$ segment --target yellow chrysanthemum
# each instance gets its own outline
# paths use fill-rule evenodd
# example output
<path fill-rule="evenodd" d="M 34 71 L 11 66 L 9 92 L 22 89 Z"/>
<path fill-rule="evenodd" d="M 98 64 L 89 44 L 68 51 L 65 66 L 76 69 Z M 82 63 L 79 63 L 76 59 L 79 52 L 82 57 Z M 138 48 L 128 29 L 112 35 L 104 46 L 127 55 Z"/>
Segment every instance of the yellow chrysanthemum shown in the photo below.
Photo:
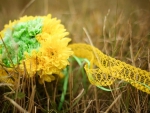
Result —
<path fill-rule="evenodd" d="M 13 62 L 15 66 L 19 65 L 19 72 L 28 77 L 32 77 L 36 74 L 37 75 L 39 75 L 40 81 L 41 84 L 45 81 L 50 82 L 55 79 L 54 74 L 58 74 L 61 78 L 62 74 L 61 71 L 69 64 L 68 60 L 69 56 L 73 55 L 73 54 L 72 50 L 68 47 L 68 43 L 69 43 L 71 39 L 65 37 L 69 34 L 64 27 L 60 22 L 60 21 L 55 18 L 51 18 L 51 14 L 46 16 L 40 16 L 34 17 L 30 16 L 30 17 L 26 16 L 21 18 L 17 21 L 15 21 L 6 26 L 4 30 L 2 32 L 4 40 L 8 49 L 8 54 L 9 52 L 10 56 L 5 55 L 5 57 L 2 57 L 1 62 L 7 66 L 5 67 L 11 67 Z M 2 48 L 0 48 L 0 56 L 4 56 L 5 47 L 4 46 L 2 42 L 1 44 Z M 12 40 L 16 46 L 12 47 L 9 45 L 13 45 Z M 10 63 L 9 57 L 11 57 L 12 61 Z M 15 51 L 14 47 L 18 48 Z M 27 75 L 22 73 L 27 72 Z"/>
<path fill-rule="evenodd" d="M 42 29 L 42 33 L 46 33 L 50 35 L 55 36 L 57 35 L 57 39 L 58 37 L 61 38 L 62 38 L 69 34 L 70 33 L 66 32 L 66 28 L 65 30 L 64 25 L 60 24 L 61 21 L 56 19 L 57 18 L 51 18 L 51 15 L 50 14 L 44 17 L 44 24 L 43 22 L 44 25 Z"/>
<path fill-rule="evenodd" d="M 59 69 L 61 69 L 65 67 L 67 64 L 68 66 L 68 60 L 65 59 L 68 59 L 71 54 L 72 56 L 72 52 L 71 49 L 67 47 L 68 43 L 69 41 L 70 43 L 70 39 L 68 38 L 64 38 L 60 39 L 56 37 L 49 36 L 47 39 L 47 41 L 42 41 L 41 44 L 41 48 L 39 50 L 41 53 L 41 57 L 42 55 L 45 59 L 46 57 L 50 59 L 47 59 L 47 63 L 46 64 L 48 63 L 49 64 L 48 62 L 51 62 L 51 64 Z"/>
<path fill-rule="evenodd" d="M 25 57 L 25 61 L 24 59 L 19 66 L 21 72 L 22 71 L 23 73 L 23 71 L 27 71 L 27 75 L 30 77 L 32 77 L 36 74 L 37 68 L 37 52 L 34 50 L 33 50 L 30 55 L 26 52 L 24 53 Z"/>
<path fill-rule="evenodd" d="M 11 78 L 11 74 L 10 76 L 8 72 L 7 74 L 6 68 L 5 70 L 1 65 L 0 68 L 0 82 L 4 82 L 4 81 L 8 83 L 12 83 L 13 82 Z M 13 71 L 10 69 L 9 69 L 8 68 L 9 72 Z"/>
<path fill-rule="evenodd" d="M 62 39 L 53 36 L 53 37 L 51 36 L 47 37 L 47 41 L 41 41 L 41 46 L 36 54 L 34 51 L 34 56 L 32 53 L 30 59 L 28 54 L 24 61 L 26 63 L 26 67 L 28 71 L 29 72 L 36 72 L 36 71 L 40 73 L 39 75 L 41 79 L 43 79 L 45 81 L 51 81 L 49 77 L 47 77 L 53 75 L 51 74 L 56 74 L 61 75 L 61 70 L 65 68 L 69 63 L 67 59 L 69 58 L 69 56 L 73 54 L 73 53 L 70 48 L 67 47 L 68 43 L 71 40 L 68 38 L 62 38 Z M 30 73 L 32 75 L 34 75 L 34 73 Z M 52 80 L 54 79 L 53 77 Z M 31 70 L 33 71 L 30 71 Z"/>

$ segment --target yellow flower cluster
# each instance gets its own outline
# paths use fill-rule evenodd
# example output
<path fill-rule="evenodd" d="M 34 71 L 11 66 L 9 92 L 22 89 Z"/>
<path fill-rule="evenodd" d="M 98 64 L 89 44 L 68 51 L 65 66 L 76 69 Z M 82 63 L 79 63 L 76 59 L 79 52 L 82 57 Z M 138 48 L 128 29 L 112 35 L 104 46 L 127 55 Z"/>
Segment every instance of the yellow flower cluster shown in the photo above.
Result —
<path fill-rule="evenodd" d="M 68 43 L 71 40 L 68 38 L 63 38 L 52 36 L 48 34 L 45 34 L 47 35 L 41 33 L 41 34 L 38 35 L 37 38 L 40 42 L 41 46 L 38 51 L 34 51 L 33 50 L 31 54 L 27 53 L 25 53 L 25 60 L 21 61 L 25 63 L 27 71 L 28 72 L 30 76 L 34 76 L 36 72 L 37 72 L 41 79 L 40 78 L 40 82 L 41 82 L 45 81 L 50 82 L 56 78 L 52 75 L 55 74 L 61 75 L 60 76 L 60 77 L 62 76 L 61 71 L 63 69 L 69 64 L 68 60 L 69 56 L 73 54 L 73 53 L 69 47 L 67 47 Z M 21 63 L 20 68 L 24 69 L 23 63 Z"/>
<path fill-rule="evenodd" d="M 29 49 L 23 48 L 17 50 L 27 50 L 23 52 L 23 57 L 19 57 L 19 58 L 23 58 L 19 63 L 14 66 L 18 67 L 16 66 L 20 67 L 17 69 L 23 74 L 26 70 L 28 77 L 32 77 L 36 75 L 34 74 L 39 75 L 40 81 L 41 84 L 45 81 L 50 82 L 55 79 L 54 74 L 58 75 L 61 77 L 63 76 L 61 72 L 69 63 L 68 60 L 71 55 L 73 55 L 73 51 L 68 46 L 68 44 L 71 40 L 72 39 L 65 37 L 69 34 L 64 27 L 60 22 L 60 21 L 55 18 L 51 18 L 51 14 L 46 16 L 40 17 L 28 17 L 26 16 L 22 18 L 18 21 L 10 22 L 10 24 L 5 26 L 5 29 L 1 32 L 1 36 L 5 42 L 5 35 L 8 28 L 12 30 L 15 29 L 17 23 L 26 22 L 36 19 L 40 18 L 42 20 L 41 23 L 41 31 L 39 30 L 40 28 L 39 26 L 32 22 L 34 26 L 35 25 L 36 29 L 28 24 L 27 25 L 27 26 L 23 32 L 29 32 L 29 36 L 30 34 L 32 35 L 30 40 L 29 41 L 33 38 L 37 39 L 31 42 L 27 42 L 25 46 L 29 47 L 27 48 Z M 0 71 L 0 77 L 3 75 L 1 74 L 6 75 L 4 71 L 1 66 L 2 71 Z M 19 41 L 15 43 L 19 45 L 20 46 L 21 46 Z M 21 36 L 20 34 L 18 35 L 13 34 L 13 36 Z M 29 39 L 21 39 L 27 41 Z M 6 64 L 9 64 L 8 60 Z M 22 26 L 22 24 L 17 26 Z M 18 39 L 17 37 L 14 41 Z M 34 38 L 33 34 L 35 34 Z M 35 44 L 36 46 L 33 45 Z M 32 49 L 29 48 L 31 47 Z"/>
<path fill-rule="evenodd" d="M 32 77 L 38 74 L 39 78 L 39 82 L 42 83 L 45 81 L 50 82 L 55 79 L 55 74 L 61 77 L 63 76 L 61 72 L 69 63 L 68 60 L 70 56 L 74 54 L 78 57 L 87 58 L 90 62 L 90 67 L 87 63 L 84 67 L 90 82 L 94 85 L 98 86 L 107 86 L 113 84 L 116 80 L 120 79 L 130 83 L 132 85 L 138 89 L 150 94 L 150 72 L 145 71 L 125 63 L 110 57 L 104 54 L 98 49 L 92 46 L 85 44 L 76 44 L 68 45 L 71 39 L 66 37 L 69 33 L 67 32 L 62 24 L 60 24 L 60 21 L 55 18 L 51 18 L 51 15 L 40 17 L 41 16 L 34 17 L 30 16 L 30 17 L 26 16 L 17 21 L 11 22 L 5 26 L 4 30 L 0 32 L 1 37 L 0 46 L 0 81 L 7 82 L 11 83 L 16 77 L 16 71 L 27 77 Z"/>

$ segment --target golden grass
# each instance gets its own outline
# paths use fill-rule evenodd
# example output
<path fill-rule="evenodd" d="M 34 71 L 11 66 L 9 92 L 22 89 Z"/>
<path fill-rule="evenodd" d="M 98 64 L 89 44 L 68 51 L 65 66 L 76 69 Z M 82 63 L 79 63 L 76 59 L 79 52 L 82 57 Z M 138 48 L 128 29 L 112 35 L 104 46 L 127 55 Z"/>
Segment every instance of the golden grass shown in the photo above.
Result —
<path fill-rule="evenodd" d="M 9 20 L 17 19 L 21 16 L 26 15 L 45 15 L 51 13 L 53 17 L 56 17 L 62 20 L 62 22 L 70 33 L 70 38 L 72 38 L 72 43 L 82 42 L 92 44 L 97 47 L 101 50 L 108 55 L 126 62 L 137 67 L 139 67 L 145 70 L 150 70 L 149 58 L 150 36 L 150 15 L 149 1 L 147 0 L 142 1 L 138 0 L 137 1 L 125 0 L 127 1 L 119 0 L 104 0 L 63 0 L 65 1 L 59 0 L 55 1 L 49 0 L 14 0 L 13 2 L 10 0 L 6 0 L 4 1 L 0 1 L 0 30 L 2 30 L 4 25 L 8 23 Z M 103 90 L 91 85 L 90 85 L 82 66 L 84 65 L 84 61 L 80 67 L 74 60 L 68 68 L 68 80 L 64 89 L 64 81 L 59 79 L 51 83 L 45 83 L 44 85 L 40 85 L 35 78 L 30 79 L 22 78 L 18 79 L 18 80 L 13 88 L 7 84 L 0 84 L 0 112 L 4 113 L 8 112 L 19 113 L 23 112 L 36 113 L 41 113 L 39 112 L 48 113 L 46 112 L 53 113 L 113 113 L 146 113 L 150 112 L 149 99 L 149 95 L 140 91 L 139 91 L 123 81 L 116 82 L 111 86 L 105 88 L 116 89 L 109 92 Z M 61 109 L 59 109 L 60 100 L 64 90 L 66 90 L 65 98 L 61 107 Z M 89 35 L 91 41 L 89 41 Z"/>

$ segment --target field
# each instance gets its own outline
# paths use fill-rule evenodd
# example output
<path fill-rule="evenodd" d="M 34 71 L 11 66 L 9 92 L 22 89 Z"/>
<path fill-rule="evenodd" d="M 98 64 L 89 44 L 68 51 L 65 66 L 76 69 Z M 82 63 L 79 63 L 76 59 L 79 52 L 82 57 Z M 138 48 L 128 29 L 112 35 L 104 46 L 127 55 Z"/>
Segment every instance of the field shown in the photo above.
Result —
<path fill-rule="evenodd" d="M 122 61 L 146 71 L 150 71 L 150 49 L 149 51 L 150 43 L 150 1 L 148 0 L 100 0 L 58 0 L 54 1 L 50 0 L 14 0 L 13 2 L 10 0 L 0 0 L 0 30 L 3 30 L 5 24 L 8 24 L 10 20 L 16 20 L 23 16 L 43 16 L 51 13 L 52 18 L 56 18 L 59 19 L 69 33 L 69 38 L 71 38 L 70 44 L 75 43 L 84 43 L 91 44 L 90 39 L 93 45 L 107 55 Z M 112 85 L 103 87 L 96 87 L 90 83 L 84 69 L 85 62 L 79 58 L 69 58 L 70 65 L 64 70 L 64 77 L 60 78 L 56 76 L 56 80 L 42 84 L 39 83 L 37 77 L 27 78 L 23 77 L 17 80 L 13 86 L 9 84 L 0 83 L 0 113 L 25 113 L 27 112 L 32 113 L 150 113 L 150 95 L 139 90 L 134 87 L 129 83 L 122 80 L 116 80 Z"/>

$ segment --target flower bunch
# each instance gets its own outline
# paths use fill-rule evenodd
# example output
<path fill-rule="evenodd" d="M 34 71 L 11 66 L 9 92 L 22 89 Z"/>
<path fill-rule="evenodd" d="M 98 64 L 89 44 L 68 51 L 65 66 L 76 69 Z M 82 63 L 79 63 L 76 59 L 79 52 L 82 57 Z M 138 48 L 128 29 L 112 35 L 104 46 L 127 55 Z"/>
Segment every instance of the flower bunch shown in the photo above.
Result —
<path fill-rule="evenodd" d="M 4 29 L 0 32 L 1 36 L 0 45 L 0 60 L 1 64 L 0 71 L 0 78 L 7 74 L 7 71 L 5 71 L 4 67 L 12 71 L 11 67 L 17 67 L 19 68 L 19 72 L 23 72 L 22 73 L 26 70 L 26 71 L 30 77 L 34 76 L 36 74 L 40 76 L 39 78 L 41 83 L 45 81 L 50 82 L 55 79 L 54 74 L 56 74 L 62 76 L 61 71 L 69 64 L 68 60 L 69 56 L 73 55 L 73 51 L 67 46 L 71 39 L 66 37 L 69 34 L 64 27 L 60 22 L 60 21 L 55 18 L 51 18 L 51 14 L 46 16 L 38 16 L 34 17 L 30 16 L 25 16 L 19 19 L 12 22 L 10 21 L 8 25 L 6 25 Z M 2 80 L 5 81 L 7 80 Z"/>

